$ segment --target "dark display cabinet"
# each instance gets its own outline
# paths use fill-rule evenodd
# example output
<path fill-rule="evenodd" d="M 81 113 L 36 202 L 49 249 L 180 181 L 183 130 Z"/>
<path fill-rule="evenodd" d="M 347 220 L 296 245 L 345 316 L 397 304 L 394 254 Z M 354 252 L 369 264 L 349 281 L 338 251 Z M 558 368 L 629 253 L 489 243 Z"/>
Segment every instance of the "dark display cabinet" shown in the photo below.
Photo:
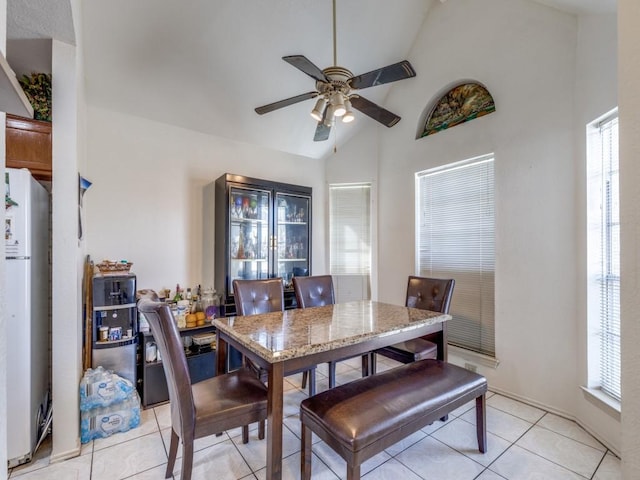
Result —
<path fill-rule="evenodd" d="M 226 315 L 235 314 L 235 305 L 232 283 L 234 279 L 262 279 L 278 277 L 283 279 L 285 290 L 285 308 L 295 308 L 295 297 L 291 284 L 293 276 L 311 275 L 311 212 L 312 188 L 287 184 L 229 174 L 225 174 L 215 181 L 215 289 L 223 295 Z"/>

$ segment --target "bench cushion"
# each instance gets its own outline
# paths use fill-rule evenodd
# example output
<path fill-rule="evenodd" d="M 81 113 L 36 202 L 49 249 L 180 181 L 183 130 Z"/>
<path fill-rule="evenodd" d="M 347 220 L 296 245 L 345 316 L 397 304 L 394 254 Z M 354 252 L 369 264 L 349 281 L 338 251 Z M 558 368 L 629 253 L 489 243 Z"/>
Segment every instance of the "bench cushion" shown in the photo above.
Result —
<path fill-rule="evenodd" d="M 300 420 L 345 458 L 359 457 L 363 460 L 384 449 L 464 404 L 484 394 L 487 389 L 486 379 L 482 376 L 457 366 L 437 360 L 427 359 L 405 365 L 328 390 L 306 399 L 301 403 Z M 364 450 L 369 450 L 361 456 L 356 453 Z"/>

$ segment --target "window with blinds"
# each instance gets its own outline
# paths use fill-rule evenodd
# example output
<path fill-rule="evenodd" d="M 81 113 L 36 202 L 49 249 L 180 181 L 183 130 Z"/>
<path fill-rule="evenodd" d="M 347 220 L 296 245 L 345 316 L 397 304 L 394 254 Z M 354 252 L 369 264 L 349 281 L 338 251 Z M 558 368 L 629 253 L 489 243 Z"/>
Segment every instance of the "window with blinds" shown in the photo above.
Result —
<path fill-rule="evenodd" d="M 618 138 L 618 120 L 617 112 L 594 124 L 596 136 L 589 152 L 590 158 L 588 169 L 588 175 L 593 188 L 587 192 L 591 195 L 597 196 L 596 208 L 590 210 L 590 223 L 596 226 L 598 239 L 595 243 L 596 248 L 589 248 L 590 261 L 597 264 L 597 272 L 589 277 L 596 287 L 588 290 L 593 296 L 598 295 L 598 330 L 599 342 L 590 343 L 599 349 L 599 382 L 601 390 L 617 400 L 621 400 L 620 363 L 621 359 L 620 344 L 620 236 L 619 191 Z"/>
<path fill-rule="evenodd" d="M 333 184 L 329 186 L 329 198 L 330 272 L 334 279 L 334 288 L 337 301 L 345 301 L 370 298 L 371 250 L 371 184 L 364 183 L 360 184 Z"/>
<path fill-rule="evenodd" d="M 453 345 L 495 358 L 494 317 L 494 158 L 492 154 L 416 173 L 416 194 L 417 270 L 419 275 L 440 278 L 454 278 L 456 282 L 450 312 L 453 318 L 448 324 L 448 343 Z"/>

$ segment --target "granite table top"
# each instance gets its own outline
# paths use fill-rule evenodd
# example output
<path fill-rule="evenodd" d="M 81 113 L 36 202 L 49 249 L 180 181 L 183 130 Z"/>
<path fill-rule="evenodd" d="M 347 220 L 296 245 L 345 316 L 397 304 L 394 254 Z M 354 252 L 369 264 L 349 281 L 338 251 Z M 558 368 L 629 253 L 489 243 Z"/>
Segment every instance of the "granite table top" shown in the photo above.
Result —
<path fill-rule="evenodd" d="M 443 322 L 451 319 L 450 315 L 441 313 L 372 301 L 356 301 L 318 307 L 289 310 L 249 316 L 239 316 L 214 319 L 213 323 L 217 329 L 270 363 L 274 363 L 359 343 L 368 340 L 407 331 L 431 324 Z"/>

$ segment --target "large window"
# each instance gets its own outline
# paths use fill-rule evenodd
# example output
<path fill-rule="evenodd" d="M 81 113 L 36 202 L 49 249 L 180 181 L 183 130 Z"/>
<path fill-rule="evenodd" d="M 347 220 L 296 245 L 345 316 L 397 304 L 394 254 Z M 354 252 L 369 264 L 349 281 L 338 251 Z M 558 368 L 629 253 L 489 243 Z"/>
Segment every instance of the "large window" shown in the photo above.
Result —
<path fill-rule="evenodd" d="M 418 275 L 439 278 L 454 278 L 456 282 L 452 299 L 451 312 L 453 320 L 448 323 L 448 340 L 450 344 L 495 358 L 494 321 L 494 164 L 493 154 L 417 173 L 416 177 L 417 247 L 416 257 Z"/>
<path fill-rule="evenodd" d="M 617 400 L 621 400 L 620 365 L 620 244 L 619 187 L 618 144 L 618 123 L 617 110 L 589 125 L 588 130 L 588 176 L 587 195 L 589 234 L 588 241 L 589 283 L 588 287 L 589 317 L 589 386 L 598 387 L 604 392 Z"/>
<path fill-rule="evenodd" d="M 336 297 L 337 302 L 364 299 L 369 299 L 371 295 L 370 277 L 371 269 L 371 184 L 333 184 L 329 186 L 330 273 L 333 277 Z"/>

